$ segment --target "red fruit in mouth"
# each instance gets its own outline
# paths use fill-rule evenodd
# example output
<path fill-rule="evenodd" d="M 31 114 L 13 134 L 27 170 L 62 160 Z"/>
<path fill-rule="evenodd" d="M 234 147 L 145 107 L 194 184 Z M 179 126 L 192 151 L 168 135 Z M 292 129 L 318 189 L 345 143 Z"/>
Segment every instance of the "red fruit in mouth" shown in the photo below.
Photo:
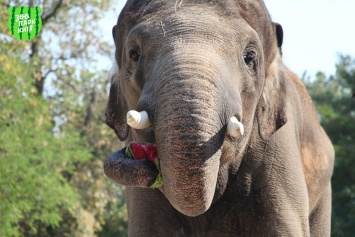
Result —
<path fill-rule="evenodd" d="M 163 186 L 163 181 L 162 176 L 159 159 L 158 155 L 157 148 L 156 146 L 148 143 L 142 143 L 132 142 L 126 147 L 125 152 L 126 157 L 132 159 L 139 160 L 143 160 L 145 159 L 153 163 L 156 168 L 159 172 L 154 183 L 149 187 L 153 188 L 159 188 Z"/>
<path fill-rule="evenodd" d="M 130 149 L 134 158 L 134 159 L 138 160 L 142 159 L 146 159 L 150 161 L 154 161 L 154 160 L 158 159 L 158 155 L 156 146 L 146 143 L 134 143 L 134 142 L 129 145 L 129 147 Z"/>
<path fill-rule="evenodd" d="M 146 151 L 147 157 L 146 157 L 149 161 L 153 161 L 157 159 L 158 159 L 158 155 L 156 146 L 151 145 L 147 145 L 146 147 Z"/>
<path fill-rule="evenodd" d="M 132 143 L 131 145 L 130 143 L 130 148 L 132 152 L 133 157 L 137 160 L 143 159 L 147 158 L 145 156 L 145 150 L 143 146 L 139 143 Z"/>

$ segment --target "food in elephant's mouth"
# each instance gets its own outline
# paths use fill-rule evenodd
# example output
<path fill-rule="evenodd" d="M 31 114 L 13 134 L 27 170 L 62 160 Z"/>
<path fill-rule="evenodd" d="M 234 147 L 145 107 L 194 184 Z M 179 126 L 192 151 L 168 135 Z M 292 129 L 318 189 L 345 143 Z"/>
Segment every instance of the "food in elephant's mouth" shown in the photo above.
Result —
<path fill-rule="evenodd" d="M 163 181 L 161 172 L 160 163 L 157 151 L 157 147 L 153 144 L 145 143 L 132 142 L 126 147 L 125 152 L 126 157 L 137 160 L 147 160 L 151 162 L 152 162 L 159 172 L 154 183 L 149 187 L 151 188 L 158 188 L 162 186 L 163 185 Z"/>
<path fill-rule="evenodd" d="M 129 158 L 133 158 L 137 160 L 146 159 L 153 162 L 155 160 L 159 159 L 158 157 L 157 150 L 156 146 L 148 143 L 144 143 L 132 142 L 127 146 L 126 150 L 126 154 Z"/>
<path fill-rule="evenodd" d="M 132 142 L 126 147 L 120 150 L 113 153 L 107 157 L 104 163 L 104 172 L 106 176 L 114 181 L 119 184 L 124 186 L 148 188 L 158 188 L 163 186 L 163 181 L 160 166 L 159 158 L 157 154 L 157 149 L 155 145 L 144 143 Z"/>

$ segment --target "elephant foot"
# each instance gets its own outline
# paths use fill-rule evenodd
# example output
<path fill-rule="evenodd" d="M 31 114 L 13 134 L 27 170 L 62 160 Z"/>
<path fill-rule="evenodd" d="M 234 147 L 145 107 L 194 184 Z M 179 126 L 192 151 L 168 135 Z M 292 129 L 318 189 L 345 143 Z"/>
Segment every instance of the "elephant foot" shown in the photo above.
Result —
<path fill-rule="evenodd" d="M 142 143 L 130 143 L 127 147 L 120 150 L 112 154 L 105 160 L 104 165 L 104 172 L 106 176 L 115 182 L 122 185 L 127 186 L 150 188 L 158 188 L 163 185 L 162 176 L 160 170 L 160 166 L 156 150 L 156 147 L 150 144 Z"/>

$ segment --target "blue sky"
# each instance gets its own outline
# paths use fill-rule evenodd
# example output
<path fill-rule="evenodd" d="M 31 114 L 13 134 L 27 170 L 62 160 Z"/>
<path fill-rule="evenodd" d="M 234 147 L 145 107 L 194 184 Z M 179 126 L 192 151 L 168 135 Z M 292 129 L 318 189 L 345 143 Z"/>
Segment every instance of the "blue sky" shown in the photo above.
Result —
<path fill-rule="evenodd" d="M 317 71 L 322 71 L 329 75 L 335 73 L 335 64 L 338 58 L 338 53 L 349 54 L 355 58 L 355 0 L 289 0 L 265 0 L 266 7 L 267 6 L 273 21 L 280 23 L 283 27 L 284 33 L 283 58 L 286 65 L 294 72 L 300 76 L 306 71 L 308 75 L 313 77 Z M 116 22 L 118 15 L 125 3 L 125 0 L 116 0 L 117 4 L 111 14 L 106 15 L 105 24 L 110 27 L 103 29 L 104 33 L 111 41 L 111 31 L 112 27 Z"/>
<path fill-rule="evenodd" d="M 335 64 L 338 58 L 338 53 L 349 54 L 355 58 L 355 0 L 297 0 L 293 1 L 289 0 L 264 0 L 267 7 L 273 20 L 283 25 L 284 35 L 283 58 L 285 63 L 291 70 L 300 75 L 307 70 L 308 75 L 313 76 L 318 71 L 322 71 L 329 75 L 335 72 Z"/>

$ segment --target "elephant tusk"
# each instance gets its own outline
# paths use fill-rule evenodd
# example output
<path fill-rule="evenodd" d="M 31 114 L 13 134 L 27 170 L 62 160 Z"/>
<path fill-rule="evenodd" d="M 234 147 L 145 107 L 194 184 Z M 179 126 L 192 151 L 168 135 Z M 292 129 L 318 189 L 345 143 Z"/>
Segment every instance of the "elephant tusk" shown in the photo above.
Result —
<path fill-rule="evenodd" d="M 150 120 L 146 111 L 139 112 L 134 110 L 130 110 L 127 114 L 127 124 L 133 128 L 138 129 L 143 129 L 148 128 L 151 124 Z"/>
<path fill-rule="evenodd" d="M 227 128 L 227 132 L 230 136 L 234 137 L 238 137 L 244 134 L 244 127 L 242 123 L 238 121 L 238 119 L 234 116 L 232 117 L 231 117 L 228 123 Z"/>

